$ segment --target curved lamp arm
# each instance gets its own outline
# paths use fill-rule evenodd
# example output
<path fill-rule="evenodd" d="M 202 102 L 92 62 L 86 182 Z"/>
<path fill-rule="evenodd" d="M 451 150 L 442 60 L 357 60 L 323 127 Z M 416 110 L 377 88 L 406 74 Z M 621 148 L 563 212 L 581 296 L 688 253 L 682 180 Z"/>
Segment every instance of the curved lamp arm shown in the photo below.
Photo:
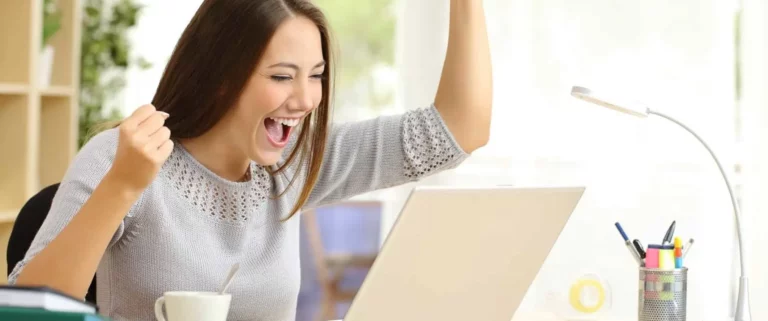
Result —
<path fill-rule="evenodd" d="M 725 182 L 729 192 L 736 220 L 737 234 L 738 232 L 739 251 L 741 274 L 739 282 L 739 292 L 734 321 L 751 321 L 751 314 L 749 301 L 748 280 L 744 258 L 743 233 L 741 222 L 741 213 L 730 181 L 721 163 L 713 151 L 703 139 L 690 128 L 679 121 L 665 114 L 649 109 L 646 114 L 659 116 L 675 123 L 683 128 L 694 136 L 708 151 L 716 163 Z"/>
<path fill-rule="evenodd" d="M 690 128 L 673 118 L 662 113 L 651 110 L 641 103 L 624 99 L 604 92 L 600 92 L 596 93 L 588 88 L 580 86 L 573 86 L 571 90 L 571 95 L 582 100 L 617 111 L 639 117 L 646 117 L 652 114 L 666 119 L 680 126 L 693 135 L 707 150 L 715 161 L 724 179 L 728 189 L 733 207 L 736 220 L 737 233 L 739 245 L 739 251 L 741 274 L 739 282 L 739 290 L 738 299 L 735 309 L 735 317 L 734 321 L 751 321 L 751 313 L 749 301 L 748 279 L 746 269 L 743 241 L 743 231 L 741 223 L 741 213 L 730 183 L 727 175 L 721 163 L 712 150 L 705 141 Z"/>

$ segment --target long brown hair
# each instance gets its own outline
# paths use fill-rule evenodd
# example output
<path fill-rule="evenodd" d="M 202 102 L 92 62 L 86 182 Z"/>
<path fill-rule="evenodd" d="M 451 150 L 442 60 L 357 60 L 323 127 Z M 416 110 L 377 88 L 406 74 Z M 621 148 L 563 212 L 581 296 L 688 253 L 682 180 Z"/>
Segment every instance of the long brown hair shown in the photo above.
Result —
<path fill-rule="evenodd" d="M 204 0 L 181 36 L 167 65 L 152 102 L 155 107 L 172 115 L 165 124 L 170 130 L 174 139 L 194 138 L 201 135 L 210 129 L 235 105 L 274 33 L 282 22 L 292 17 L 303 16 L 313 21 L 320 31 L 322 43 L 322 51 L 326 64 L 322 82 L 322 102 L 303 122 L 293 149 L 287 159 L 273 174 L 281 173 L 296 161 L 297 169 L 289 188 L 298 176 L 305 175 L 305 181 L 296 203 L 287 219 L 291 217 L 306 203 L 319 175 L 327 134 L 330 111 L 332 62 L 330 33 L 324 14 L 308 0 Z"/>

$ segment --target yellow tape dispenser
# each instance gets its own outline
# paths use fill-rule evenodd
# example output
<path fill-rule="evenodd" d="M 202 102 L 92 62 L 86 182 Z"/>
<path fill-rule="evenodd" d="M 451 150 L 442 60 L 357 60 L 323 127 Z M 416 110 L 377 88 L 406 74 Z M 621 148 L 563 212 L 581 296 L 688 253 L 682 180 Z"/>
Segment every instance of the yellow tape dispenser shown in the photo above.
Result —
<path fill-rule="evenodd" d="M 600 280 L 589 278 L 582 278 L 573 283 L 569 292 L 569 302 L 572 308 L 581 313 L 590 314 L 597 312 L 605 305 L 606 293 L 605 288 Z"/>
<path fill-rule="evenodd" d="M 609 284 L 602 280 L 595 274 L 585 274 L 572 281 L 568 289 L 565 303 L 566 308 L 561 310 L 560 316 L 566 320 L 573 321 L 577 320 L 582 321 L 597 320 L 609 310 L 611 305 L 611 294 Z"/>

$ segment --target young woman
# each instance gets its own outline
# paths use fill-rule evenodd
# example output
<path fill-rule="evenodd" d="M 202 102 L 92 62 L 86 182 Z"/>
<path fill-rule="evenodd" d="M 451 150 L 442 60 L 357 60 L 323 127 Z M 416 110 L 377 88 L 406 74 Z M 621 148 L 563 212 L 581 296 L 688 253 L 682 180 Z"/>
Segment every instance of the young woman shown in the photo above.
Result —
<path fill-rule="evenodd" d="M 47 218 L 23 261 L 12 271 L 11 283 L 48 286 L 83 298 L 95 273 L 97 282 L 97 302 L 102 312 L 116 320 L 153 320 L 153 301 L 169 290 L 216 291 L 231 264 L 240 262 L 239 276 L 231 287 L 232 301 L 229 317 L 233 320 L 294 320 L 299 285 L 299 219 L 295 216 L 300 209 L 338 201 L 363 192 L 399 185 L 455 166 L 488 141 L 491 111 L 491 64 L 481 0 L 450 0 L 451 12 L 447 54 L 434 104 L 399 115 L 334 126 L 329 125 L 332 63 L 330 37 L 324 15 L 308 0 L 205 0 L 180 38 L 151 104 L 140 107 L 117 127 L 99 133 L 78 153 L 61 184 Z"/>

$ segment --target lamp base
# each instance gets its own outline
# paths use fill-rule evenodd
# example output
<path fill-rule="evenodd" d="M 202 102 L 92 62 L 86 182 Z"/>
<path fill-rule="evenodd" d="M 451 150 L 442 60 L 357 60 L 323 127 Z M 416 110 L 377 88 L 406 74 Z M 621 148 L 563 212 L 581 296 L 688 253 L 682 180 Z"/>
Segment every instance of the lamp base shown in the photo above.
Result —
<path fill-rule="evenodd" d="M 734 321 L 752 321 L 749 299 L 749 283 L 747 277 L 741 275 L 739 282 L 739 291 L 735 314 Z"/>

